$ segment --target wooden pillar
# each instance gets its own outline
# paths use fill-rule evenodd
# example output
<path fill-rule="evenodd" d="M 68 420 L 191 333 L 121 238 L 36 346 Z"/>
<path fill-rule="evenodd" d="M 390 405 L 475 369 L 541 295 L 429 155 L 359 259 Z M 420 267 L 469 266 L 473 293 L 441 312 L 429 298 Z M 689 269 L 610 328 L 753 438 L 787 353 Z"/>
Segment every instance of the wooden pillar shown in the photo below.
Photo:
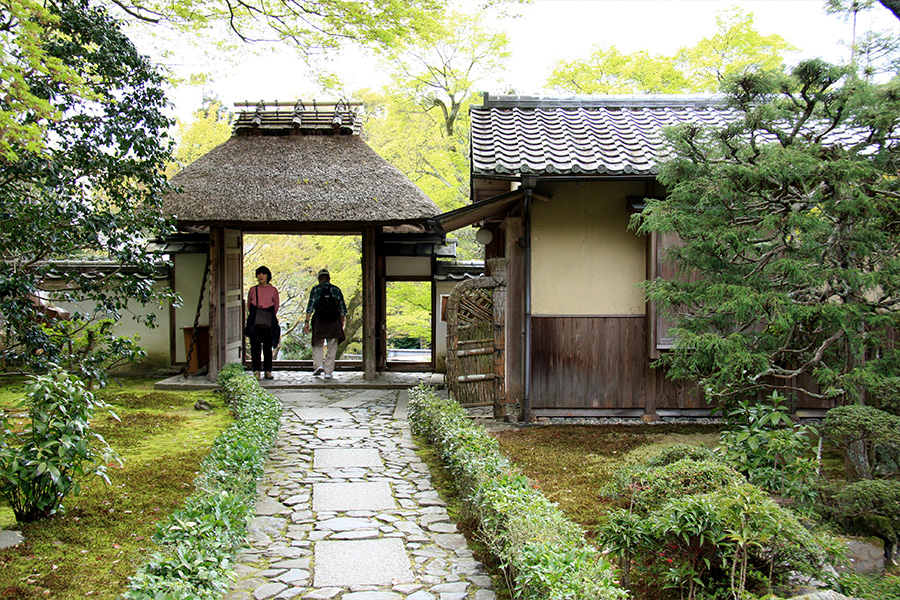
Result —
<path fill-rule="evenodd" d="M 363 336 L 362 345 L 364 381 L 374 381 L 376 373 L 376 340 L 377 314 L 376 291 L 377 281 L 375 263 L 376 259 L 375 232 L 373 227 L 366 227 L 362 233 L 362 279 L 363 301 Z"/>
<path fill-rule="evenodd" d="M 226 362 L 225 351 L 226 342 L 225 333 L 225 255 L 224 228 L 220 227 L 210 226 L 210 242 L 209 246 L 210 258 L 210 288 L 209 299 L 210 343 L 208 380 L 214 381 Z"/>
<path fill-rule="evenodd" d="M 493 417 L 498 420 L 505 419 L 507 415 L 507 403 L 505 377 L 505 362 L 506 358 L 505 347 L 505 322 L 507 291 L 507 270 L 508 261 L 504 259 L 493 259 L 487 262 L 490 266 L 493 279 L 500 283 L 492 290 L 494 337 L 493 341 L 494 351 L 494 368 Z"/>
<path fill-rule="evenodd" d="M 508 217 L 505 221 L 505 253 L 507 260 L 506 278 L 507 282 L 506 309 L 506 356 L 505 373 L 507 402 L 521 404 L 523 400 L 524 382 L 524 350 L 525 346 L 524 329 L 524 248 L 518 243 L 524 232 L 523 217 Z"/>

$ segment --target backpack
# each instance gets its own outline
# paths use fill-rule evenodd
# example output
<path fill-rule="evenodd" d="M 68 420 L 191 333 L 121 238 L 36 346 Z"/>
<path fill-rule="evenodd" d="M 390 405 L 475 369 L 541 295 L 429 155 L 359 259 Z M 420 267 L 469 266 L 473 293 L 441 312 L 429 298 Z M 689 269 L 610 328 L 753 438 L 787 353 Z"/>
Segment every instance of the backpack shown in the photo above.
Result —
<path fill-rule="evenodd" d="M 334 297 L 331 285 L 327 285 L 322 288 L 322 293 L 315 306 L 315 316 L 319 321 L 326 322 L 330 322 L 337 321 L 341 315 L 337 299 Z"/>

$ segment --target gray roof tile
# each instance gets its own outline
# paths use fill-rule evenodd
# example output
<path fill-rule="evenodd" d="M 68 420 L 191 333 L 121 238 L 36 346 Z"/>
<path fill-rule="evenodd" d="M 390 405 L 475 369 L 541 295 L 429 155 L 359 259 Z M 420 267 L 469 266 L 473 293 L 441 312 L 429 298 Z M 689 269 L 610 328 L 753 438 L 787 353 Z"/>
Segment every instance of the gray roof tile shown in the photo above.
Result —
<path fill-rule="evenodd" d="M 472 172 L 473 176 L 513 175 L 521 173 L 551 174 L 652 175 L 658 173 L 658 163 L 664 151 L 662 131 L 665 127 L 690 122 L 711 125 L 724 125 L 727 114 L 721 107 L 717 108 L 715 97 L 660 96 L 554 99 L 505 96 L 486 100 L 484 106 L 472 106 Z"/>

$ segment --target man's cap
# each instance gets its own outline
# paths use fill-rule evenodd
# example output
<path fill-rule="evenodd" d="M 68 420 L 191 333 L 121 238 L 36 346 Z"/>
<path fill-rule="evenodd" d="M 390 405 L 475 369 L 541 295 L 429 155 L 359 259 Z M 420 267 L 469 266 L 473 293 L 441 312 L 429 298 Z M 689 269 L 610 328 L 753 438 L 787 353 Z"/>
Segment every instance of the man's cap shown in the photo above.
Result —
<path fill-rule="evenodd" d="M 326 276 L 330 278 L 330 274 L 327 268 L 323 268 L 318 272 L 317 277 L 320 278 L 323 276 Z"/>

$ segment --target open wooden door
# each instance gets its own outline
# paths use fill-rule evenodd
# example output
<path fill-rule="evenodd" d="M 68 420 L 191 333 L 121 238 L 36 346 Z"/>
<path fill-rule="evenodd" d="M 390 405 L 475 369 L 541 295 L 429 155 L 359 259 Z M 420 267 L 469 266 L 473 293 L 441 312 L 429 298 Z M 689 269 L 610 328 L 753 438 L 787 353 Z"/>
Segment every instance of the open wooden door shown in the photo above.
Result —
<path fill-rule="evenodd" d="M 243 259 L 242 253 L 243 247 L 242 231 L 238 229 L 225 229 L 224 235 L 225 249 L 225 363 L 241 362 L 243 350 Z"/>
<path fill-rule="evenodd" d="M 242 230 L 212 226 L 210 230 L 210 314 L 210 355 L 209 378 L 214 381 L 222 367 L 231 362 L 240 362 L 242 358 L 243 303 L 242 258 Z"/>

